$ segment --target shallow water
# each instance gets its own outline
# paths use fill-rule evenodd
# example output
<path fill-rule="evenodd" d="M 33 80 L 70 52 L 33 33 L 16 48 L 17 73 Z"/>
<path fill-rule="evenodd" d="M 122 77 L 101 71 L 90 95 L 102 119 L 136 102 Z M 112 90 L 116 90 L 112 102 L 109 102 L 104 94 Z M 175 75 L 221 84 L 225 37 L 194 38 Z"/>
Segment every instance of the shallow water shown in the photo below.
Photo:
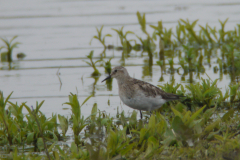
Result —
<path fill-rule="evenodd" d="M 71 115 L 70 114 L 69 106 L 61 104 L 68 101 L 69 92 L 78 93 L 80 103 L 93 92 L 95 96 L 88 101 L 82 108 L 82 112 L 86 117 L 90 114 L 92 106 L 96 101 L 100 110 L 115 115 L 117 107 L 130 113 L 132 110 L 120 102 L 116 80 L 113 80 L 112 91 L 107 90 L 105 83 L 101 83 L 105 76 L 103 67 L 98 67 L 102 75 L 95 84 L 95 79 L 91 77 L 92 69 L 84 61 L 91 50 L 94 50 L 94 58 L 98 58 L 103 49 L 100 43 L 95 40 L 89 45 L 91 38 L 97 33 L 95 28 L 104 25 L 103 34 L 109 33 L 114 34 L 112 38 L 106 38 L 106 43 L 118 45 L 117 35 L 110 28 L 118 29 L 122 26 L 125 26 L 125 30 L 131 30 L 140 36 L 144 36 L 138 23 L 136 13 L 138 11 L 146 13 L 146 19 L 149 24 L 156 24 L 158 20 L 163 20 L 163 25 L 168 28 L 177 26 L 177 20 L 187 18 L 191 21 L 199 19 L 199 24 L 204 25 L 207 23 L 211 26 L 220 27 L 218 19 L 223 21 L 227 18 L 230 18 L 226 26 L 226 30 L 233 29 L 240 20 L 239 15 L 239 11 L 240 3 L 236 0 L 227 1 L 223 0 L 193 2 L 189 0 L 181 1 L 127 1 L 82 1 L 37 1 L 23 0 L 21 1 L 14 0 L 10 1 L 2 1 L 0 8 L 0 37 L 5 37 L 9 39 L 16 35 L 20 36 L 15 40 L 22 43 L 13 52 L 13 69 L 9 70 L 7 63 L 0 63 L 0 88 L 3 92 L 5 97 L 13 91 L 14 92 L 10 100 L 17 103 L 26 102 L 30 106 L 35 106 L 36 101 L 46 100 L 41 110 L 46 116 L 51 116 L 52 112 L 67 116 Z M 172 75 L 168 73 L 163 75 L 164 81 L 158 82 L 161 75 L 160 67 L 156 65 L 157 57 L 154 61 L 151 74 L 149 74 L 147 62 L 148 58 L 145 53 L 142 57 L 140 52 L 132 51 L 129 58 L 126 58 L 125 65 L 131 76 L 158 85 L 171 81 L 174 77 L 175 81 L 184 85 L 188 84 L 188 74 L 183 82 L 181 76 L 176 73 Z M 204 66 L 207 74 L 201 72 L 199 77 L 195 72 L 192 78 L 197 82 L 201 77 L 206 79 L 208 74 L 211 79 L 221 78 L 219 72 L 213 73 L 213 67 L 217 65 L 216 59 L 219 53 L 215 57 L 213 56 L 211 60 L 211 68 L 204 59 L 205 64 Z M 122 52 L 114 50 L 106 50 L 106 57 L 114 57 L 111 62 L 115 65 L 121 65 L 121 60 Z M 226 73 L 217 84 L 224 90 L 228 86 L 231 80 L 230 76 Z M 23 60 L 17 60 L 16 54 L 20 52 L 26 53 L 27 57 Z M 60 77 L 56 74 L 59 68 Z M 61 87 L 59 78 L 63 82 Z M 174 58 L 176 64 L 178 59 Z M 110 105 L 107 104 L 110 99 Z M 0 45 L 4 45 L 1 41 Z"/>

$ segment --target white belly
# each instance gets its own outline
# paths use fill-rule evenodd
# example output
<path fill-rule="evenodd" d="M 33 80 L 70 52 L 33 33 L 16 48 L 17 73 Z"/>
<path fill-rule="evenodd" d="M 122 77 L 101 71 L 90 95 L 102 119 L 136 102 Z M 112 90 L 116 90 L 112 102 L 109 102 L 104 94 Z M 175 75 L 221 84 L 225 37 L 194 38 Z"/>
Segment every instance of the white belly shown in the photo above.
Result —
<path fill-rule="evenodd" d="M 167 101 L 163 99 L 162 98 L 161 96 L 151 97 L 146 97 L 146 96 L 142 94 L 139 94 L 131 98 L 127 97 L 123 96 L 125 95 L 120 95 L 120 99 L 124 102 L 123 103 L 132 108 L 135 109 L 147 111 L 151 111 L 159 108 Z"/>

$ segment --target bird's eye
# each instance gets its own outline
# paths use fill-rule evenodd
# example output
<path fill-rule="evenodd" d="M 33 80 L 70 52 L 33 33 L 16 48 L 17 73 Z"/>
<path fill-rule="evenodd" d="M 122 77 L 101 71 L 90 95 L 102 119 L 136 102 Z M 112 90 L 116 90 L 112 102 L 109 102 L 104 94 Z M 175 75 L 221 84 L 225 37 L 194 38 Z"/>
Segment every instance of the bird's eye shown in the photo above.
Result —
<path fill-rule="evenodd" d="M 116 73 L 117 71 L 118 70 L 113 71 Z"/>

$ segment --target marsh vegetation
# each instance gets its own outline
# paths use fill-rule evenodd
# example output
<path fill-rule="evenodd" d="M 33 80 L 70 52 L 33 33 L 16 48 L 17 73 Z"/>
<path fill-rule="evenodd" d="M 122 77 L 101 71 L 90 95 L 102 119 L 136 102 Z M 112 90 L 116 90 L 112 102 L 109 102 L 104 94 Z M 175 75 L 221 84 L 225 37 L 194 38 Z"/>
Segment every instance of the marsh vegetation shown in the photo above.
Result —
<path fill-rule="evenodd" d="M 93 40 L 97 40 L 103 45 L 103 50 L 99 57 L 93 57 L 92 50 L 84 61 L 94 69 L 91 75 L 95 80 L 91 94 L 81 104 L 76 94 L 70 93 L 68 102 L 63 103 L 71 107 L 71 116 L 67 117 L 59 114 L 53 114 L 48 118 L 40 111 L 44 102 L 38 103 L 33 107 L 24 102 L 19 104 L 9 101 L 10 95 L 4 98 L 3 93 L 0 93 L 0 119 L 1 123 L 0 134 L 0 142 L 5 158 L 14 159 L 100 159 L 226 159 L 238 159 L 240 146 L 239 123 L 239 109 L 240 95 L 238 79 L 240 68 L 239 64 L 240 60 L 240 24 L 232 30 L 225 30 L 227 19 L 219 22 L 219 27 L 202 26 L 197 24 L 197 20 L 192 22 L 181 19 L 175 28 L 163 28 L 163 22 L 159 21 L 156 25 L 147 25 L 145 15 L 137 12 L 138 23 L 145 36 L 141 37 L 132 31 L 124 31 L 124 26 L 120 29 L 111 28 L 113 32 L 117 34 L 120 41 L 120 47 L 112 44 L 106 44 L 105 38 L 110 39 L 113 35 L 109 33 L 105 35 L 102 33 L 104 26 L 97 30 L 97 35 L 93 36 Z M 180 101 L 167 103 L 160 109 L 152 113 L 145 112 L 143 120 L 139 120 L 136 110 L 129 115 L 122 111 L 113 116 L 106 112 L 100 110 L 97 103 L 93 104 L 91 114 L 87 116 L 83 115 L 81 108 L 95 93 L 95 86 L 101 74 L 98 68 L 104 68 L 105 73 L 110 73 L 111 67 L 115 65 L 111 61 L 113 57 L 107 57 L 105 53 L 108 50 L 121 50 L 123 56 L 119 57 L 121 65 L 125 65 L 125 59 L 130 58 L 134 50 L 141 56 L 147 56 L 144 68 L 145 75 L 151 75 L 153 66 L 159 66 L 161 71 L 160 81 L 164 81 L 163 75 L 170 74 L 172 78 L 171 82 L 159 86 L 165 91 L 186 96 Z M 206 74 L 206 67 L 210 68 L 214 73 L 219 73 L 220 79 L 228 74 L 232 81 L 224 91 L 218 85 L 218 79 L 206 79 L 200 78 L 200 74 Z M 184 85 L 174 81 L 174 73 L 180 75 L 182 81 L 190 82 Z M 66 134 L 68 130 L 72 130 L 73 134 L 71 145 L 63 145 L 64 142 L 72 139 Z M 14 39 L 9 41 L 3 40 L 13 50 L 19 43 L 10 44 Z M 112 90 L 112 80 L 106 82 L 108 90 Z M 146 27 L 152 27 L 152 32 L 147 31 Z M 27 110 L 27 114 L 22 113 L 23 108 Z M 197 75 L 198 79 L 194 79 L 192 75 Z M 11 57 L 9 49 L 7 56 Z M 7 59 L 11 64 L 11 58 Z"/>

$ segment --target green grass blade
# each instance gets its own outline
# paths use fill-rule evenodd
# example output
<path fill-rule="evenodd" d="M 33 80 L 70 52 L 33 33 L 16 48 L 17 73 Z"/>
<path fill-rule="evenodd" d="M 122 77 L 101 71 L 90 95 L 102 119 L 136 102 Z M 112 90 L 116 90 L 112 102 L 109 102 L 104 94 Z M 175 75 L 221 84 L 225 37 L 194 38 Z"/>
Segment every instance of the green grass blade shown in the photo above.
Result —
<path fill-rule="evenodd" d="M 81 105 L 82 106 L 94 95 L 89 95 L 91 96 L 87 97 Z"/>

